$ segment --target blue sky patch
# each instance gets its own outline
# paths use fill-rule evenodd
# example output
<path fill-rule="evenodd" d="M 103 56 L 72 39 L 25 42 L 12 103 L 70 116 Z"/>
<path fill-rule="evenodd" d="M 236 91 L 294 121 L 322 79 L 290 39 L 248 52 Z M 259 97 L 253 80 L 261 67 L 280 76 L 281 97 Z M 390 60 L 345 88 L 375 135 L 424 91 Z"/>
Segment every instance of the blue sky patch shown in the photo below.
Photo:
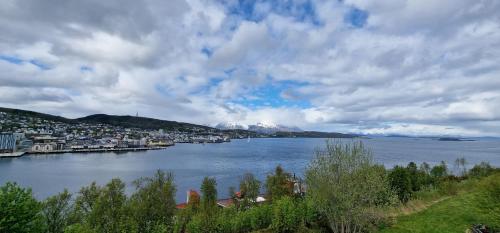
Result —
<path fill-rule="evenodd" d="M 14 56 L 0 55 L 0 60 L 3 60 L 13 64 L 19 65 L 23 64 L 27 62 L 38 67 L 39 68 L 43 70 L 47 70 L 51 68 L 51 67 L 39 61 L 34 59 L 28 60 L 24 60 L 20 58 L 18 58 Z"/>
<path fill-rule="evenodd" d="M 219 0 L 227 9 L 227 14 L 238 16 L 245 20 L 250 21 L 259 22 L 266 18 L 269 13 L 273 13 L 284 16 L 291 17 L 302 22 L 309 22 L 315 25 L 322 25 L 316 13 L 314 5 L 310 0 L 308 0 L 298 3 L 294 1 L 287 1 L 273 0 L 269 1 L 259 0 L 239 0 L 235 3 L 224 0 Z M 269 10 L 267 11 L 258 10 L 258 8 L 267 9 Z"/>
<path fill-rule="evenodd" d="M 213 53 L 213 50 L 207 47 L 203 47 L 201 50 L 201 53 L 205 54 L 209 59 L 212 55 Z"/>
<path fill-rule="evenodd" d="M 353 7 L 350 10 L 344 17 L 344 21 L 349 24 L 357 28 L 362 28 L 366 23 L 369 16 L 369 13 L 366 11 L 361 10 Z"/>
<path fill-rule="evenodd" d="M 80 71 L 85 72 L 92 72 L 93 70 L 91 67 L 87 66 L 81 66 L 80 69 Z"/>
<path fill-rule="evenodd" d="M 16 57 L 4 55 L 0 55 L 0 60 L 2 60 L 15 64 L 22 64 L 24 61 L 23 60 Z"/>
<path fill-rule="evenodd" d="M 289 91 L 293 91 L 293 89 L 304 85 L 304 84 L 292 81 L 281 81 L 277 82 L 271 82 L 260 87 L 252 91 L 252 92 L 241 98 L 231 102 L 235 103 L 240 104 L 253 109 L 261 107 L 271 107 L 275 108 L 280 107 L 291 107 L 306 108 L 311 107 L 311 103 L 307 99 L 297 98 L 289 99 L 291 98 L 283 98 L 282 93 Z"/>
<path fill-rule="evenodd" d="M 32 60 L 28 61 L 32 64 L 43 70 L 49 70 L 51 67 L 37 60 L 33 59 Z"/>

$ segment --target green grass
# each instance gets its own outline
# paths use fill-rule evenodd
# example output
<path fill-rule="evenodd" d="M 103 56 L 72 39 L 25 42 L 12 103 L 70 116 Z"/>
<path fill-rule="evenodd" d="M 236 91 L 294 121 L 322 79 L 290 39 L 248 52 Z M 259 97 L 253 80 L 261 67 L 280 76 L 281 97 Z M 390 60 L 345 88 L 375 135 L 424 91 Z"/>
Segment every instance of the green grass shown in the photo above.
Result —
<path fill-rule="evenodd" d="M 465 232 L 473 224 L 485 224 L 500 230 L 500 203 L 489 200 L 487 195 L 483 192 L 473 191 L 458 194 L 435 204 L 422 211 L 409 215 L 397 217 L 393 225 L 380 231 L 384 233 L 400 232 L 423 232 L 430 233 L 434 232 L 438 233 L 451 232 Z"/>

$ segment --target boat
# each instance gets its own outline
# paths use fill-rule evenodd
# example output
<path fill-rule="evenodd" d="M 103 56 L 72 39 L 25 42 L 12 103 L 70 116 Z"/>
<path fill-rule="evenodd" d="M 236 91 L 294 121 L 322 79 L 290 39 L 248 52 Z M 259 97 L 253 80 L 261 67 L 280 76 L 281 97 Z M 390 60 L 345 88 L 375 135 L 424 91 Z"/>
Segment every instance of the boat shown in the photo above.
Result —
<path fill-rule="evenodd" d="M 11 152 L 9 153 L 0 153 L 0 158 L 3 157 L 7 158 L 8 157 L 19 157 L 25 154 L 27 152 Z"/>

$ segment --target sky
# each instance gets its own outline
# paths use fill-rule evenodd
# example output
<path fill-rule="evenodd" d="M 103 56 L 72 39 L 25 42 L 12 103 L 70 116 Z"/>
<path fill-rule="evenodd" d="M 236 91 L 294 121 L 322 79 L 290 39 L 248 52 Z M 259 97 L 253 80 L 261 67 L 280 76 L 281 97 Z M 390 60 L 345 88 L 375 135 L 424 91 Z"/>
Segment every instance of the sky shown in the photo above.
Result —
<path fill-rule="evenodd" d="M 500 13 L 500 0 L 345 0 L 341 1 L 303 0 L 264 1 L 260 0 L 105 0 L 43 0 L 1 0 L 0 5 L 0 106 L 44 112 L 73 118 L 98 113 L 144 116 L 213 126 L 221 122 L 237 122 L 242 124 L 275 123 L 311 130 L 376 134 L 491 136 L 500 136 Z"/>

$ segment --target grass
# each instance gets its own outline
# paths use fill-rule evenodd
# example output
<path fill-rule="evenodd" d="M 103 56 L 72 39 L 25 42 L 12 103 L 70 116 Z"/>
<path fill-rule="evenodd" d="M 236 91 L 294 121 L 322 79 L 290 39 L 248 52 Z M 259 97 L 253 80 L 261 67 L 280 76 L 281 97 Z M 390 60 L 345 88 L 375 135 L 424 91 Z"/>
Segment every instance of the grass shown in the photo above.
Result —
<path fill-rule="evenodd" d="M 398 232 L 398 233 L 405 232 L 417 233 L 418 232 L 432 233 L 457 232 L 465 232 L 474 224 L 485 224 L 496 229 L 500 229 L 500 203 L 491 200 L 489 196 L 483 191 L 475 191 L 478 186 L 470 184 L 473 187 L 471 191 L 462 191 L 455 195 L 442 198 L 424 204 L 418 205 L 418 208 L 406 207 L 409 211 L 403 208 L 395 219 L 394 224 L 389 227 L 383 229 L 379 232 L 387 233 Z M 491 177 L 499 180 L 500 177 Z M 483 184 L 485 181 L 481 181 Z"/>

